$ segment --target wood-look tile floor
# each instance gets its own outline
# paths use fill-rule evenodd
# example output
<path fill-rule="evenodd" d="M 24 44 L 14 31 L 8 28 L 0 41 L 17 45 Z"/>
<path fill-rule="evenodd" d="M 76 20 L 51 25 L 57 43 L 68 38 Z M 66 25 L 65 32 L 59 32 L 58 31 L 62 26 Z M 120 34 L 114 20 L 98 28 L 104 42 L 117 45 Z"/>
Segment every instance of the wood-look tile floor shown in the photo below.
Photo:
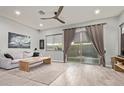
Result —
<path fill-rule="evenodd" d="M 114 71 L 113 69 L 109 68 L 105 68 L 100 66 L 94 65 L 83 64 L 77 63 L 57 63 L 60 64 L 65 64 L 61 66 L 65 66 L 66 64 L 66 70 L 57 77 L 50 85 L 51 86 L 118 86 L 122 85 L 123 87 L 124 83 L 124 73 Z M 39 82 L 37 82 L 30 80 L 26 79 L 22 77 L 18 77 L 7 72 L 9 71 L 7 70 L 8 71 L 0 69 L 0 84 L 2 87 L 2 85 L 6 86 L 11 85 L 20 86 L 24 85 L 30 86 L 34 85 L 37 86 L 37 85 L 39 86 L 44 85 L 44 86 L 46 85 Z M 54 67 L 57 68 L 59 69 L 59 67 Z"/>
<path fill-rule="evenodd" d="M 62 85 L 67 86 L 71 85 L 76 86 L 74 85 L 79 86 L 115 86 L 124 85 L 124 73 L 114 71 L 113 69 L 101 67 L 101 66 L 92 65 L 80 64 L 69 64 L 69 65 L 66 71 L 54 81 L 51 85 Z"/>

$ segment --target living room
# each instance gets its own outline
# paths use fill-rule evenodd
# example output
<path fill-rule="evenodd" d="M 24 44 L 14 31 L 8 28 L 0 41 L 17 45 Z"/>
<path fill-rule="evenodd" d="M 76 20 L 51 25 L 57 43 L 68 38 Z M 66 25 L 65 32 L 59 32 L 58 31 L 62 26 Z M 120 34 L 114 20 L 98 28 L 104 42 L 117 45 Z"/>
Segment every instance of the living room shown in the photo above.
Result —
<path fill-rule="evenodd" d="M 124 23 L 124 6 L 0 6 L 0 77 L 1 75 L 0 82 L 0 86 L 59 86 L 57 85 L 66 86 L 81 86 L 79 85 L 85 86 L 89 85 L 90 86 L 107 85 L 105 86 L 116 85 L 124 85 L 123 77 L 124 65 L 121 69 L 120 64 L 118 69 L 118 62 L 114 61 L 124 61 L 123 57 L 117 57 L 122 54 L 123 50 L 122 43 L 122 38 Z M 99 31 L 92 34 L 93 31 Z"/>

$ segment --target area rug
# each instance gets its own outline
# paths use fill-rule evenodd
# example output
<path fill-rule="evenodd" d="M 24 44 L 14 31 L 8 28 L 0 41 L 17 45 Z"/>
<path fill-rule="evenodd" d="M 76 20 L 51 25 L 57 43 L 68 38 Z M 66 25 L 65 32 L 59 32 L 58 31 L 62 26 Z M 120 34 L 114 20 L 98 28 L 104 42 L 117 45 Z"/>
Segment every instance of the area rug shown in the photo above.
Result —
<path fill-rule="evenodd" d="M 54 63 L 50 64 L 43 64 L 39 65 L 36 67 L 34 67 L 30 69 L 30 72 L 28 72 L 20 71 L 19 68 L 11 70 L 12 71 L 8 71 L 8 73 L 14 75 L 24 78 L 32 80 L 36 82 L 38 82 L 49 85 L 50 84 L 66 70 L 66 65 L 63 63 Z"/>

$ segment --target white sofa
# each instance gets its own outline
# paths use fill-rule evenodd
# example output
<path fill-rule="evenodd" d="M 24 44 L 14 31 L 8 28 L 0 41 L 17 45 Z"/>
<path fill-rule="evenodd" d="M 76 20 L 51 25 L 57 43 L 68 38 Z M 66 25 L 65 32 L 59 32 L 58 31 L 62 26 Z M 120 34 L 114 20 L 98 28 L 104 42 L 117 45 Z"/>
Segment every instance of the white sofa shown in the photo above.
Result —
<path fill-rule="evenodd" d="M 11 56 L 15 59 L 13 60 L 12 60 L 8 58 L 4 57 L 4 53 L 0 53 L 0 68 L 9 69 L 10 69 L 14 68 L 19 67 L 19 61 L 24 58 L 27 58 L 32 57 L 33 53 L 34 52 L 17 52 L 11 51 L 13 52 L 8 52 L 10 55 L 13 55 Z M 6 53 L 7 53 L 7 52 L 6 52 Z"/>

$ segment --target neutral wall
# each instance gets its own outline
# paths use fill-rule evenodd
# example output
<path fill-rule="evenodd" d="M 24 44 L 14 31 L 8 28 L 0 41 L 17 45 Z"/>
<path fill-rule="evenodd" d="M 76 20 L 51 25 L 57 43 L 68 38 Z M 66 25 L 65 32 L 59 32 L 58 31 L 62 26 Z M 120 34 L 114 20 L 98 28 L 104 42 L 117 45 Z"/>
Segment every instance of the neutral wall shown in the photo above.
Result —
<path fill-rule="evenodd" d="M 119 30 L 118 21 L 118 17 L 111 17 L 113 18 L 109 18 L 98 20 L 92 21 L 76 24 L 75 24 L 63 27 L 53 29 L 49 30 L 42 31 L 40 34 L 40 38 L 43 39 L 45 39 L 45 36 L 49 34 L 49 35 L 52 34 L 64 32 L 62 30 L 66 28 L 74 27 L 83 26 L 89 25 L 92 24 L 103 23 L 107 23 L 104 27 L 104 44 L 106 45 L 104 45 L 106 52 L 106 56 L 105 54 L 106 58 L 106 62 L 107 66 L 110 66 L 111 62 L 111 57 L 119 54 L 119 47 L 118 43 L 119 45 L 119 39 L 118 41 L 119 37 L 119 32 L 118 34 Z M 47 54 L 54 56 L 54 58 L 52 59 L 57 59 L 61 61 L 63 61 L 63 52 L 59 53 L 60 52 L 54 52 L 56 51 L 51 52 L 43 50 L 42 49 L 42 53 L 46 55 L 49 55 Z M 55 57 L 56 55 L 56 58 Z"/>
<path fill-rule="evenodd" d="M 118 18 L 118 22 L 120 26 L 123 22 L 124 24 L 124 11 L 123 11 Z M 119 43 L 119 54 L 121 50 L 121 28 L 119 26 L 119 39 L 118 37 Z"/>
<path fill-rule="evenodd" d="M 124 23 L 124 11 L 120 14 L 119 19 L 119 24 Z"/>
<path fill-rule="evenodd" d="M 39 40 L 39 32 L 33 29 L 22 24 L 20 24 L 16 22 L 3 17 L 0 17 L 0 50 L 3 51 L 26 51 L 33 50 L 35 48 L 39 48 L 39 44 L 38 46 Z M 20 49 L 12 48 L 14 49 L 8 48 L 8 32 L 12 32 L 20 34 L 25 35 L 31 36 L 31 48 L 29 49 Z"/>

